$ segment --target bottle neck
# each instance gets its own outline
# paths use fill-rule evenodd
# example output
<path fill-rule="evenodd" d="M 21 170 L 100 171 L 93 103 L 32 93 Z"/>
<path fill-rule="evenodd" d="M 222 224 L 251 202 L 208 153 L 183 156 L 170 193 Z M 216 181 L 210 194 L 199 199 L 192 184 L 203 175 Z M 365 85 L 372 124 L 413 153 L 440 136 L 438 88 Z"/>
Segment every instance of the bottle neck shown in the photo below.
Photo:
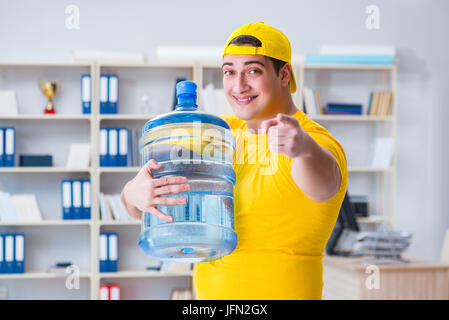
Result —
<path fill-rule="evenodd" d="M 193 111 L 197 110 L 198 106 L 196 104 L 196 96 L 194 95 L 181 95 L 179 96 L 178 97 L 178 103 L 176 107 L 176 111 Z"/>

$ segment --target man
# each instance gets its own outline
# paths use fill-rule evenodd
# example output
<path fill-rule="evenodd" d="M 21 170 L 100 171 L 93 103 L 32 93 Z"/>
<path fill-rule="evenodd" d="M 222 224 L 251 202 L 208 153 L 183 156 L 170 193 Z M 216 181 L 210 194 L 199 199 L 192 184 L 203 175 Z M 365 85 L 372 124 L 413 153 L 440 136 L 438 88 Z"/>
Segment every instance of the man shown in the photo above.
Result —
<path fill-rule="evenodd" d="M 261 22 L 248 24 L 234 31 L 226 43 L 223 54 L 223 83 L 226 96 L 236 116 L 223 116 L 232 129 L 236 139 L 236 156 L 244 161 L 233 161 L 237 179 L 234 191 L 235 206 L 234 211 L 235 229 L 239 243 L 233 253 L 218 260 L 196 264 L 194 276 L 195 289 L 199 299 L 321 299 L 322 289 L 322 260 L 324 248 L 334 226 L 347 187 L 347 171 L 345 154 L 339 143 L 322 127 L 311 120 L 294 105 L 291 95 L 297 88 L 291 65 L 291 46 L 285 35 L 275 28 Z M 157 204 L 181 204 L 184 199 L 161 198 L 160 195 L 185 191 L 189 188 L 184 177 L 174 177 L 167 180 L 152 179 L 151 170 L 161 168 L 160 164 L 150 160 L 133 180 L 126 185 L 122 193 L 122 199 L 131 216 L 140 217 L 141 211 L 148 211 L 167 221 L 172 218 L 156 209 Z"/>

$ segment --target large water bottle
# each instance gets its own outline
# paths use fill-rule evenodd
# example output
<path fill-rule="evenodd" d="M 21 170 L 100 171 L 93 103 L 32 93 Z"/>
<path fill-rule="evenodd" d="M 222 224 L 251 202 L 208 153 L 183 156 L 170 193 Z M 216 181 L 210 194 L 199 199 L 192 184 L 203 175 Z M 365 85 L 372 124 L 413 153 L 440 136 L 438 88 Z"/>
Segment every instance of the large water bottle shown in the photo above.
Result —
<path fill-rule="evenodd" d="M 188 192 L 167 195 L 167 197 L 178 197 L 187 198 L 187 204 L 170 206 L 158 205 L 158 209 L 174 218 L 173 222 L 166 222 L 147 212 L 142 213 L 142 231 L 139 237 L 139 246 L 148 255 L 163 260 L 182 262 L 197 262 L 215 260 L 231 253 L 237 245 L 237 237 L 234 231 L 233 198 L 233 188 L 235 184 L 235 174 L 233 170 L 233 154 L 235 147 L 235 141 L 228 124 L 221 118 L 197 111 L 196 98 L 196 83 L 189 81 L 181 81 L 176 86 L 178 103 L 175 111 L 157 117 L 147 122 L 143 130 L 141 150 L 144 164 L 152 158 L 164 166 L 160 170 L 153 170 L 154 178 L 173 176 L 186 176 L 190 187 Z"/>

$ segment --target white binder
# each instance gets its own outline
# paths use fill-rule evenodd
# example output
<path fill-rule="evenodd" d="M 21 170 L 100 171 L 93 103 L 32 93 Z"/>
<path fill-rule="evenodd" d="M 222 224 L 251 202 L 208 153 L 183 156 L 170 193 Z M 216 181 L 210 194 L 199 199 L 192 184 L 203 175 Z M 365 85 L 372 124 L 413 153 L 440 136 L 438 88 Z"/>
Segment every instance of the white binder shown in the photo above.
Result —
<path fill-rule="evenodd" d="M 81 194 L 82 190 L 81 181 L 77 180 L 75 180 L 72 185 L 73 191 L 73 206 L 74 212 L 73 219 L 80 219 L 81 217 Z"/>
<path fill-rule="evenodd" d="M 100 150 L 99 149 L 100 159 L 100 166 L 108 166 L 108 157 L 107 153 L 108 145 L 108 130 L 105 128 L 101 128 L 100 131 L 100 140 L 99 144 Z"/>
<path fill-rule="evenodd" d="M 103 233 L 101 233 L 99 239 L 99 252 L 100 268 L 100 272 L 105 272 L 107 271 L 108 257 L 108 235 Z"/>
<path fill-rule="evenodd" d="M 118 166 L 118 130 L 114 128 L 109 128 L 108 132 L 109 132 L 108 140 L 109 152 L 109 156 L 110 166 Z"/>
<path fill-rule="evenodd" d="M 71 181 L 66 180 L 62 182 L 62 199 L 63 215 L 63 219 L 72 219 L 72 188 L 71 184 L 72 185 Z"/>
<path fill-rule="evenodd" d="M 128 150 L 128 129 L 122 127 L 119 131 L 119 165 L 122 166 L 127 166 Z"/>

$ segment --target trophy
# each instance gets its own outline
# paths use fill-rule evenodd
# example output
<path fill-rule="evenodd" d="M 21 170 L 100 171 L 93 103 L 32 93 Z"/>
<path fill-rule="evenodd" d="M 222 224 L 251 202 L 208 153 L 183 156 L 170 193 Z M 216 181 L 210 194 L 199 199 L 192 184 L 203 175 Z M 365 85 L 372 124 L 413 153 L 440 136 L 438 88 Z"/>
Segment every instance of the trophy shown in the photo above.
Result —
<path fill-rule="evenodd" d="M 56 81 L 51 81 L 45 82 L 39 81 L 39 85 L 43 93 L 48 99 L 48 101 L 46 107 L 44 111 L 45 114 L 55 114 L 53 99 L 55 96 L 60 87 L 62 81 L 58 80 Z"/>

